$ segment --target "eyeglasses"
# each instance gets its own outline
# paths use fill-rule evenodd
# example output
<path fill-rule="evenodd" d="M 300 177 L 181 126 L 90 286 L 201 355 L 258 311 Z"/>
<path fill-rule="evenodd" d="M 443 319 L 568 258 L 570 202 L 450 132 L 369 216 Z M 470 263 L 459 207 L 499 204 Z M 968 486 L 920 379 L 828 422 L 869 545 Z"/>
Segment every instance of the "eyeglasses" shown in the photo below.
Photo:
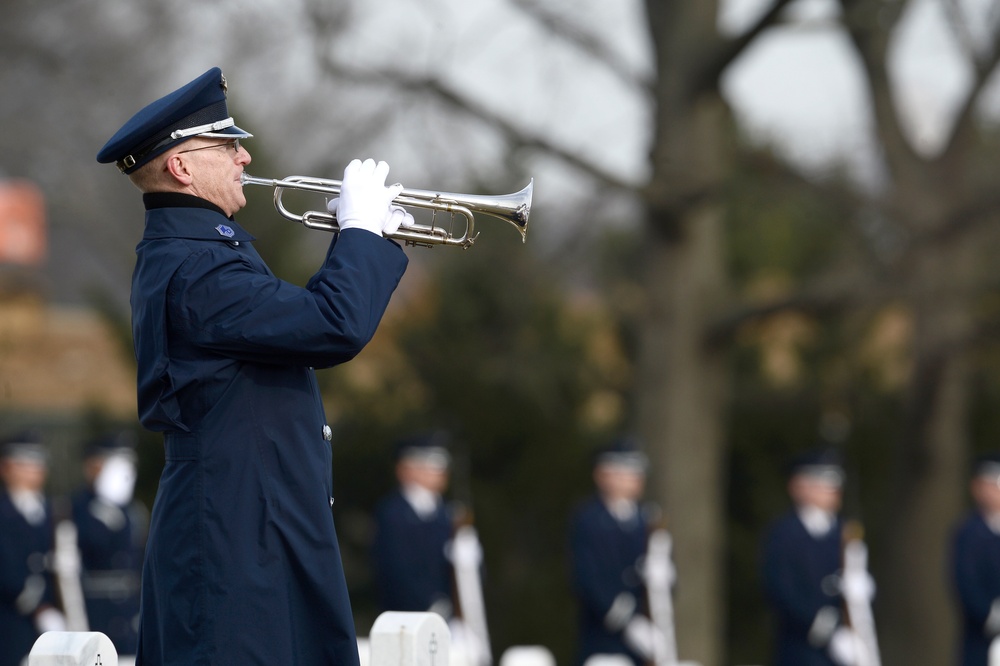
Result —
<path fill-rule="evenodd" d="M 237 138 L 230 140 L 221 143 L 187 150 L 179 151 L 176 154 L 192 152 L 209 149 L 218 148 L 232 148 L 234 156 L 239 153 L 240 147 L 240 140 Z"/>

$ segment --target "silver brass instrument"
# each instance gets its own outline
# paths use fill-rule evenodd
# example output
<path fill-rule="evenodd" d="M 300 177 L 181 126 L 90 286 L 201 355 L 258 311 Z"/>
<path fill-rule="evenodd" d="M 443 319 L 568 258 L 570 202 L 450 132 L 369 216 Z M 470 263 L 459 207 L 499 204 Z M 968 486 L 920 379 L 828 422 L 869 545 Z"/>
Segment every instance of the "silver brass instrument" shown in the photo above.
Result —
<path fill-rule="evenodd" d="M 518 192 L 505 195 L 470 195 L 404 188 L 392 203 L 397 205 L 432 210 L 430 225 L 417 224 L 400 228 L 389 237 L 414 246 L 452 245 L 467 248 L 473 244 L 478 234 L 474 230 L 474 214 L 483 214 L 509 222 L 520 232 L 524 243 L 531 203 L 533 184 L 533 178 L 527 186 Z M 299 214 L 290 211 L 282 201 L 285 190 L 296 190 L 336 196 L 340 193 L 341 181 L 305 176 L 290 176 L 283 179 L 259 178 L 243 173 L 241 179 L 243 185 L 260 185 L 274 188 L 274 206 L 281 215 L 308 228 L 333 232 L 339 232 L 336 216 L 326 211 L 309 211 Z M 465 219 L 464 229 L 460 235 L 435 223 L 438 212 L 450 213 L 453 227 L 456 215 Z"/>

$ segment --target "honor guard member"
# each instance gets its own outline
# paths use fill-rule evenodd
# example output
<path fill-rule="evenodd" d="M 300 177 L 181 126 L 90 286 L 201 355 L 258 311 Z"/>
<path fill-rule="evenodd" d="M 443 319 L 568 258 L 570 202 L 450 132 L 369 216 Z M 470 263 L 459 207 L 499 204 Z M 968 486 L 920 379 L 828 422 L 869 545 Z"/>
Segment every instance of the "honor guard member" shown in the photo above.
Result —
<path fill-rule="evenodd" d="M 991 646 L 1000 634 L 1000 454 L 991 454 L 977 458 L 969 485 L 974 508 L 955 530 L 952 546 L 952 568 L 953 582 L 962 617 L 962 640 L 960 653 L 962 666 L 987 666 Z"/>
<path fill-rule="evenodd" d="M 0 666 L 20 666 L 41 632 L 65 630 L 65 619 L 56 607 L 54 583 L 49 567 L 53 545 L 53 527 L 49 503 L 43 494 L 47 475 L 47 452 L 38 436 L 31 433 L 25 433 L 5 439 L 0 445 L 0 480 L 4 486 L 0 490 Z"/>
<path fill-rule="evenodd" d="M 842 564 L 842 525 L 839 515 L 845 473 L 839 457 L 826 449 L 807 452 L 795 459 L 790 467 L 788 491 L 794 507 L 772 524 L 766 534 L 763 550 L 762 575 L 766 596 L 775 616 L 776 626 L 773 663 L 777 666 L 820 666 L 854 664 L 853 636 L 844 624 L 841 614 L 842 600 L 839 574 Z"/>
<path fill-rule="evenodd" d="M 435 611 L 447 620 L 452 617 L 452 567 L 446 555 L 446 548 L 452 537 L 454 527 L 452 513 L 441 498 L 448 486 L 450 459 L 448 435 L 444 431 L 404 438 L 395 444 L 395 473 L 398 484 L 396 490 L 379 502 L 375 509 L 375 534 L 373 544 L 373 558 L 380 606 L 382 611 Z"/>
<path fill-rule="evenodd" d="M 577 663 L 582 664 L 595 655 L 625 655 L 637 664 L 651 660 L 656 653 L 656 642 L 665 640 L 644 612 L 647 598 L 641 570 L 649 535 L 649 524 L 640 507 L 645 487 L 647 460 L 632 438 L 621 437 L 597 454 L 593 470 L 596 493 L 576 510 L 571 523 L 571 552 L 573 589 L 579 603 L 579 646 Z"/>
<path fill-rule="evenodd" d="M 77 544 L 81 561 L 81 583 L 89 629 L 103 633 L 111 639 L 119 655 L 135 655 L 139 617 L 139 597 L 141 566 L 148 521 L 145 508 L 133 499 L 137 464 L 134 435 L 124 431 L 105 435 L 87 443 L 84 448 L 84 476 L 87 484 L 74 494 L 72 500 L 72 517 L 77 530 Z"/>
<path fill-rule="evenodd" d="M 408 215 L 390 204 L 403 186 L 386 186 L 387 164 L 355 160 L 346 167 L 338 202 L 339 234 L 333 235 L 321 266 L 303 288 L 278 279 L 253 248 L 253 237 L 236 222 L 233 215 L 246 204 L 240 178 L 252 158 L 240 141 L 252 136 L 235 124 L 227 109 L 225 77 L 215 68 L 140 110 L 117 131 L 97 155 L 98 162 L 115 164 L 143 193 L 145 232 L 137 247 L 131 297 L 140 423 L 164 434 L 165 462 L 152 512 L 143 572 L 137 663 L 142 666 L 220 666 L 251 663 L 349 666 L 359 664 L 356 636 L 333 519 L 332 440 L 313 369 L 348 362 L 370 342 L 408 261 L 400 246 L 387 238 Z"/>

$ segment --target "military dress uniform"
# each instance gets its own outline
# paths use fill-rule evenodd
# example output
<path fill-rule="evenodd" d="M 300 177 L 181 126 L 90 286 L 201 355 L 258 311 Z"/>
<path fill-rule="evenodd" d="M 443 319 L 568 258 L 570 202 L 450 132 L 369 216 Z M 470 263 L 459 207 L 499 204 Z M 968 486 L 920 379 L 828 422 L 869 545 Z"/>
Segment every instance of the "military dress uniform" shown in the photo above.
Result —
<path fill-rule="evenodd" d="M 802 505 L 794 508 L 773 522 L 766 531 L 762 551 L 762 578 L 765 595 L 774 613 L 776 625 L 773 663 L 777 666 L 832 666 L 836 664 L 830 653 L 830 642 L 843 624 L 841 609 L 843 602 L 840 586 L 840 574 L 842 567 L 842 523 L 839 515 L 820 510 L 814 506 Z M 824 449 L 802 453 L 790 465 L 789 478 L 801 477 L 820 481 L 839 491 L 844 478 L 844 471 L 837 453 Z"/>
<path fill-rule="evenodd" d="M 111 639 L 120 655 L 130 655 L 136 653 L 139 606 L 140 576 L 146 524 L 141 511 L 133 506 L 116 506 L 96 496 L 92 490 L 84 489 L 73 495 L 72 502 L 73 520 L 77 528 L 77 540 L 81 561 L 81 582 L 90 630 L 103 632 Z"/>
<path fill-rule="evenodd" d="M 382 610 L 411 611 L 436 611 L 447 619 L 451 612 L 452 568 L 446 556 L 446 548 L 453 535 L 453 520 L 447 506 L 441 501 L 430 511 L 421 516 L 400 490 L 396 490 L 382 500 L 375 508 L 376 531 L 373 546 L 373 558 L 379 595 L 379 604 Z"/>
<path fill-rule="evenodd" d="M 970 514 L 957 529 L 954 536 L 952 550 L 952 563 L 953 579 L 960 603 L 962 619 L 961 665 L 966 666 L 986 666 L 990 645 L 1000 634 L 1000 526 L 990 525 L 982 514 L 977 511 Z"/>
<path fill-rule="evenodd" d="M 0 491 L 0 595 L 0 666 L 18 666 L 23 656 L 27 655 L 39 634 L 34 623 L 33 614 L 42 604 L 55 604 L 55 599 L 52 575 L 47 571 L 46 564 L 53 546 L 51 517 L 47 509 L 45 518 L 37 524 L 32 524 L 18 511 L 5 491 Z"/>
<path fill-rule="evenodd" d="M 771 525 L 764 549 L 763 576 L 766 594 L 775 612 L 777 625 L 774 663 L 778 666 L 831 666 L 835 663 L 827 654 L 822 640 L 810 639 L 817 627 L 817 619 L 822 611 L 829 620 L 829 634 L 839 622 L 841 599 L 836 577 L 841 567 L 841 525 L 839 519 L 834 522 L 826 534 L 817 538 L 808 532 L 797 512 L 791 511 Z"/>
<path fill-rule="evenodd" d="M 580 603 L 578 664 L 582 664 L 590 657 L 597 654 L 615 654 L 628 655 L 637 665 L 642 662 L 641 657 L 626 642 L 623 631 L 630 618 L 645 603 L 646 591 L 641 574 L 641 560 L 646 551 L 650 527 L 641 511 L 636 511 L 628 520 L 621 520 L 613 515 L 600 497 L 594 496 L 577 508 L 571 524 L 571 553 L 573 586 Z"/>
<path fill-rule="evenodd" d="M 115 496 L 98 488 L 101 482 L 100 478 L 74 492 L 71 504 L 73 521 L 77 530 L 77 544 L 80 555 L 81 583 L 89 629 L 103 633 L 111 639 L 119 655 L 132 655 L 136 654 L 140 591 L 140 577 L 148 520 L 146 508 L 132 499 L 132 486 L 128 479 L 116 483 L 129 486 L 116 491 Z M 107 461 L 109 456 L 122 457 L 113 461 L 133 466 L 124 470 L 123 474 L 131 474 L 134 481 L 134 452 L 131 442 L 123 434 L 99 438 L 88 445 L 88 461 L 99 460 Z M 102 472 L 115 472 L 106 461 Z"/>
<path fill-rule="evenodd" d="M 55 582 L 48 565 L 53 547 L 53 526 L 49 502 L 45 500 L 32 506 L 19 506 L 6 488 L 0 485 L 0 666 L 20 666 L 22 660 L 29 652 L 40 633 L 35 621 L 35 614 L 42 608 L 56 605 Z"/>
<path fill-rule="evenodd" d="M 447 619 L 451 618 L 453 608 L 452 599 L 453 567 L 447 555 L 448 545 L 454 534 L 454 514 L 436 490 L 419 487 L 404 488 L 402 478 L 399 487 L 378 502 L 374 510 L 375 533 L 372 545 L 372 555 L 379 605 L 382 611 L 435 611 Z M 443 432 L 404 437 L 395 443 L 396 464 L 431 465 L 446 475 L 450 463 L 449 436 Z"/>
<path fill-rule="evenodd" d="M 253 237 L 212 203 L 185 194 L 145 194 L 146 218 L 132 283 L 132 321 L 138 368 L 138 407 L 143 426 L 164 433 L 166 459 L 152 513 L 142 580 L 141 620 L 137 661 L 140 666 L 253 664 L 348 665 L 360 663 L 355 632 L 332 513 L 331 438 L 313 368 L 331 367 L 354 357 L 370 340 L 408 261 L 398 244 L 361 229 L 348 229 L 334 236 L 322 265 L 303 288 L 278 280 L 253 249 Z M 116 161 L 126 173 L 171 137 L 210 127 L 202 136 L 248 136 L 227 117 L 224 80 L 217 68 L 138 113 L 101 152 L 99 161 Z"/>
<path fill-rule="evenodd" d="M 951 545 L 951 572 L 962 620 L 960 659 L 961 666 L 986 666 L 991 645 L 1000 635 L 1000 518 L 988 515 L 978 506 L 963 519 L 954 532 Z M 1000 479 L 1000 456 L 988 455 L 977 461 L 974 474 L 989 478 L 993 483 Z"/>
<path fill-rule="evenodd" d="M 651 528 L 647 514 L 640 506 L 649 462 L 635 437 L 620 435 L 596 452 L 593 464 L 596 493 L 578 507 L 570 520 L 570 552 L 573 589 L 578 601 L 579 623 L 577 663 L 582 664 L 595 655 L 622 655 L 638 665 L 656 658 L 659 653 L 656 648 L 665 638 L 648 618 L 648 592 L 643 579 L 643 563 L 647 550 Z"/>

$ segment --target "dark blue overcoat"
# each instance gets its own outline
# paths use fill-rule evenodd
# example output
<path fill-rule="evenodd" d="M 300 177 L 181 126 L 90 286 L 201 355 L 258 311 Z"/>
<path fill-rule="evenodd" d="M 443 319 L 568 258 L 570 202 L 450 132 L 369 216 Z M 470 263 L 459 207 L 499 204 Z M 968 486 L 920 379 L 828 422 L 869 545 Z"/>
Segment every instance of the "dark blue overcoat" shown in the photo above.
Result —
<path fill-rule="evenodd" d="M 625 645 L 621 629 L 613 632 L 605 624 L 605 619 L 618 595 L 627 594 L 634 598 L 636 611 L 643 609 L 646 595 L 639 567 L 648 543 L 648 525 L 639 511 L 634 520 L 625 524 L 615 519 L 596 495 L 581 505 L 572 518 L 570 535 L 573 585 L 579 604 L 579 645 L 577 663 L 581 664 L 594 654 L 622 654 L 628 656 L 639 665 L 642 659 Z"/>
<path fill-rule="evenodd" d="M 332 515 L 331 443 L 313 367 L 330 367 L 353 358 L 372 337 L 408 261 L 399 245 L 361 229 L 348 229 L 333 239 L 322 266 L 303 289 L 275 278 L 250 244 L 253 237 L 209 203 L 187 195 L 143 195 L 147 207 L 145 235 L 139 244 L 132 288 L 133 331 L 138 364 L 139 417 L 146 428 L 164 432 L 166 460 L 152 514 L 143 573 L 138 665 L 205 666 L 284 664 L 289 666 L 356 665 L 360 658 Z"/>
<path fill-rule="evenodd" d="M 111 639 L 119 655 L 135 655 L 137 645 L 137 622 L 139 611 L 139 580 L 147 527 L 143 509 L 135 505 L 119 506 L 97 497 L 91 488 L 84 488 L 75 493 L 72 499 L 73 521 L 77 528 L 77 542 L 81 559 L 81 582 L 84 595 L 89 630 L 102 632 Z"/>
<path fill-rule="evenodd" d="M 809 632 L 821 608 L 829 606 L 839 611 L 842 603 L 835 578 L 841 568 L 841 523 L 838 519 L 826 535 L 818 539 L 811 536 L 795 512 L 791 511 L 772 524 L 766 536 L 763 549 L 762 576 L 766 595 L 775 614 L 776 627 L 773 663 L 777 666 L 834 666 L 824 647 L 811 645 L 808 639 Z"/>
<path fill-rule="evenodd" d="M 952 566 L 953 580 L 961 611 L 962 621 L 961 666 L 987 666 L 989 646 L 996 635 L 988 635 L 985 626 L 993 604 L 1000 598 L 1000 536 L 991 530 L 979 512 L 972 512 L 955 531 L 952 546 Z"/>
<path fill-rule="evenodd" d="M 0 485 L 0 666 L 19 666 L 39 635 L 34 624 L 33 614 L 43 605 L 55 605 L 54 582 L 47 566 L 53 545 L 51 514 L 46 506 L 46 519 L 37 525 L 30 524 L 15 507 L 5 489 Z"/>
<path fill-rule="evenodd" d="M 428 519 L 420 518 L 400 492 L 396 491 L 386 497 L 375 507 L 376 530 L 372 550 L 381 610 L 414 611 L 426 611 L 433 605 L 442 601 L 451 602 L 452 568 L 445 552 L 446 546 L 452 536 L 452 519 L 450 513 L 442 503 Z"/>

